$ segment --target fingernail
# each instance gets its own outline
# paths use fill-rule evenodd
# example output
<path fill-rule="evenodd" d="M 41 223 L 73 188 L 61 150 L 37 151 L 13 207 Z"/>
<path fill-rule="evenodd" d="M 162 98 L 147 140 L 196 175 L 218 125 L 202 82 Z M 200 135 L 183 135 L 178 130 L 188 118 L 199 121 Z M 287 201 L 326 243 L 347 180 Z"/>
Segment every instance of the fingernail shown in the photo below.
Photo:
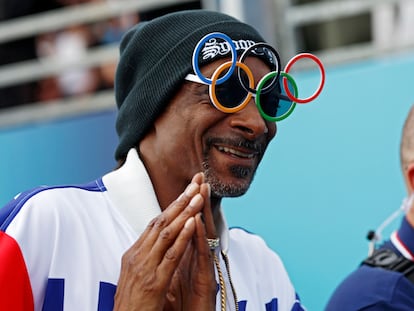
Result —
<path fill-rule="evenodd" d="M 197 190 L 199 186 L 195 183 L 190 183 L 192 184 L 188 185 L 186 191 L 185 189 L 185 194 L 189 197 L 190 197 L 194 196 L 197 191 Z"/>
<path fill-rule="evenodd" d="M 204 183 L 205 181 L 205 174 L 202 172 L 198 173 L 201 175 L 201 179 L 202 181 L 200 182 Z"/>
<path fill-rule="evenodd" d="M 202 203 L 203 199 L 204 198 L 200 195 L 202 194 L 198 194 L 194 196 L 191 200 L 189 204 L 192 207 L 194 207 Z"/>
<path fill-rule="evenodd" d="M 184 228 L 189 228 L 194 222 L 194 217 L 190 217 L 189 220 L 188 218 L 184 225 Z"/>
<path fill-rule="evenodd" d="M 203 172 L 199 172 L 195 174 L 192 179 L 192 183 L 195 183 L 200 184 L 204 183 L 204 178 L 205 180 L 204 174 Z"/>

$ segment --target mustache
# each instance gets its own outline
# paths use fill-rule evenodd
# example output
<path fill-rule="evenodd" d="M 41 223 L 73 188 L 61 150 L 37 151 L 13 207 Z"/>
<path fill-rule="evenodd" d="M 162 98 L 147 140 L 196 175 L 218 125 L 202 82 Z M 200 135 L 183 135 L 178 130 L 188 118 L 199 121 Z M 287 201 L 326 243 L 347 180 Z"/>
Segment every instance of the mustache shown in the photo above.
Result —
<path fill-rule="evenodd" d="M 263 140 L 254 140 L 254 141 L 239 137 L 208 137 L 206 143 L 208 148 L 210 148 L 214 145 L 217 144 L 221 144 L 230 146 L 239 147 L 253 151 L 257 153 L 261 159 L 267 147 L 268 143 Z"/>

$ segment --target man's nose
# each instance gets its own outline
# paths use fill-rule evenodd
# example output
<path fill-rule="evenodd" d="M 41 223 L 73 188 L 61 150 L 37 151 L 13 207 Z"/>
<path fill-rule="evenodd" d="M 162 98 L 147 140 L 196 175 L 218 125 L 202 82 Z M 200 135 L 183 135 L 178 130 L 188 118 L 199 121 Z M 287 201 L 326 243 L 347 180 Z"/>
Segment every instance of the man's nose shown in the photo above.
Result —
<path fill-rule="evenodd" d="M 263 118 L 259 111 L 253 98 L 252 98 L 248 104 L 244 108 L 237 112 L 232 114 L 231 119 L 231 126 L 240 130 L 246 135 L 246 138 L 254 139 L 264 134 L 267 134 L 269 130 L 266 122 Z"/>

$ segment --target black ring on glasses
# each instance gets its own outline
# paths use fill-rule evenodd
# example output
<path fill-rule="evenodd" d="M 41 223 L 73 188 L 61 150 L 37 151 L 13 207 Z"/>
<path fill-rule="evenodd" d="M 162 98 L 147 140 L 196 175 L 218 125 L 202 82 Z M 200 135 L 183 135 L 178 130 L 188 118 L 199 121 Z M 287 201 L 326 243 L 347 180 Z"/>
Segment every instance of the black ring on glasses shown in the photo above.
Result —
<path fill-rule="evenodd" d="M 245 50 L 242 54 L 239 60 L 242 64 L 246 57 L 247 58 L 248 54 L 250 51 L 259 47 L 263 47 L 268 49 L 272 52 L 276 59 L 275 68 L 275 70 L 270 71 L 272 72 L 273 71 L 277 73 L 273 78 L 270 84 L 263 89 L 261 93 L 266 93 L 271 89 L 272 89 L 275 84 L 278 83 L 279 77 L 280 79 L 281 65 L 280 56 L 274 48 L 268 44 L 263 42 L 259 42 L 254 44 Z M 250 88 L 249 86 L 245 85 L 245 83 L 241 77 L 241 70 L 238 66 L 237 71 L 239 80 L 242 86 L 245 90 L 254 94 L 256 94 L 258 90 Z"/>

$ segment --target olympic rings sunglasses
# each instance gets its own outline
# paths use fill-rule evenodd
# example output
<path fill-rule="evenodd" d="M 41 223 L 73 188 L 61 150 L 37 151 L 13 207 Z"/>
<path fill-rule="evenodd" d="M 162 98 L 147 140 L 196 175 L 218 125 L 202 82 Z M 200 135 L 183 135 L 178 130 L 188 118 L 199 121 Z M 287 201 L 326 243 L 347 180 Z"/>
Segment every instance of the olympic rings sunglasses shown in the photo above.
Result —
<path fill-rule="evenodd" d="M 297 103 L 307 103 L 315 99 L 319 94 L 324 86 L 325 74 L 323 66 L 320 60 L 314 55 L 307 53 L 299 54 L 290 60 L 282 73 L 280 69 L 280 59 L 278 54 L 274 48 L 265 43 L 257 43 L 252 45 L 243 52 L 238 62 L 235 45 L 229 37 L 222 33 L 211 33 L 200 40 L 194 51 L 192 61 L 195 74 L 188 74 L 184 79 L 188 81 L 204 84 L 209 86 L 209 94 L 212 104 L 219 110 L 226 113 L 233 113 L 239 111 L 245 107 L 253 96 L 257 107 L 263 118 L 272 122 L 280 121 L 288 117 L 293 111 Z M 315 61 L 319 67 L 321 74 L 321 80 L 318 88 L 313 95 L 307 98 L 303 99 L 298 98 L 298 89 L 295 81 L 291 75 L 287 72 L 295 62 L 302 58 L 309 58 Z M 200 71 L 198 61 L 201 49 L 208 40 L 212 40 L 213 37 L 215 41 L 218 38 L 228 42 L 232 52 L 232 60 L 221 64 L 214 72 L 211 79 L 205 77 Z M 265 59 L 265 62 L 271 65 L 271 71 L 261 78 L 257 85 L 257 89 L 254 89 L 254 79 L 251 70 L 243 61 L 251 54 Z"/>

